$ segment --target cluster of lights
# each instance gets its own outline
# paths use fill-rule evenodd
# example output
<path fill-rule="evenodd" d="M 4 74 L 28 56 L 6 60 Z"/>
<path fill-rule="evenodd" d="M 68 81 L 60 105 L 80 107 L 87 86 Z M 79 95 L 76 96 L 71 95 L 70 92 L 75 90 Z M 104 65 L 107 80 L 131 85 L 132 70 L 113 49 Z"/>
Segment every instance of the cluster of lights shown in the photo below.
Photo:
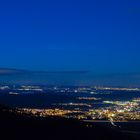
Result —
<path fill-rule="evenodd" d="M 97 120 L 108 120 L 113 122 L 114 121 L 119 121 L 117 122 L 124 121 L 129 121 L 140 120 L 140 106 L 139 101 L 140 103 L 140 98 L 129 101 L 123 102 L 115 101 L 111 101 L 112 104 L 114 104 L 114 106 L 102 108 L 95 109 L 91 109 L 84 111 L 79 109 L 79 110 L 74 109 L 72 110 L 58 109 L 22 109 L 18 109 L 18 112 L 23 113 L 32 114 L 32 115 L 45 117 L 50 116 L 58 116 L 70 118 L 74 118 L 82 120 L 88 120 L 86 119 Z M 70 103 L 68 104 L 62 104 L 60 105 L 73 106 L 84 106 L 88 104 L 82 104 Z M 110 103 L 110 101 L 106 101 L 105 103 Z M 88 105 L 88 107 L 92 107 L 90 106 Z"/>
<path fill-rule="evenodd" d="M 58 108 L 54 109 L 31 109 L 26 108 L 22 109 L 18 109 L 18 111 L 16 112 L 21 113 L 30 114 L 36 116 L 44 117 L 53 116 L 66 117 L 64 116 L 72 113 L 78 113 L 78 111 L 65 110 L 57 109 Z"/>

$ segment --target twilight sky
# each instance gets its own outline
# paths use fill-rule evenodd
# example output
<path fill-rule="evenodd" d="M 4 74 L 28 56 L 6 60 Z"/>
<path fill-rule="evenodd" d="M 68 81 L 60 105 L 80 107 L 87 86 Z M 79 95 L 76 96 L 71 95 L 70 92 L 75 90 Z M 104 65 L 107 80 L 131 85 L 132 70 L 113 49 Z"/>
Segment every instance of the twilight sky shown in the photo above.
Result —
<path fill-rule="evenodd" d="M 5 0 L 0 2 L 0 67 L 16 68 L 34 70 L 60 71 L 69 70 L 89 70 L 95 73 L 140 73 L 140 0 L 43 0 L 27 0 Z"/>

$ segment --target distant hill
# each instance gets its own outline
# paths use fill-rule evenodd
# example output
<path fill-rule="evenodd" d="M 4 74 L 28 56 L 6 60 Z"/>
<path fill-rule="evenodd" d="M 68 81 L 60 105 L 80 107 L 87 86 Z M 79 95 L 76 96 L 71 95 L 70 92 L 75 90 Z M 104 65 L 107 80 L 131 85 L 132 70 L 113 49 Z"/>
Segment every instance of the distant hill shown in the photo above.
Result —
<path fill-rule="evenodd" d="M 7 139 L 18 140 L 69 140 L 118 140 L 122 140 L 126 139 L 129 140 L 133 140 L 133 139 L 122 134 L 114 130 L 113 130 L 96 125 L 94 125 L 89 127 L 88 128 L 89 124 L 80 122 L 75 120 L 70 120 L 62 118 L 56 118 L 58 117 L 50 118 L 52 117 L 47 118 L 35 117 L 23 114 L 22 115 L 15 113 L 11 113 L 9 108 L 1 106 L 0 107 L 0 139 L 7 140 Z"/>

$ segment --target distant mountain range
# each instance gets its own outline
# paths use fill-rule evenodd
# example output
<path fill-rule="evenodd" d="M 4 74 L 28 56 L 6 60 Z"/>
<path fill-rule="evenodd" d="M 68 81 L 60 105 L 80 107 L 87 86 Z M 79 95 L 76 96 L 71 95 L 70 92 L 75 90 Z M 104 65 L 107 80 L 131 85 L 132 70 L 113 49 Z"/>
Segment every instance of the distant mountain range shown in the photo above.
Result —
<path fill-rule="evenodd" d="M 106 86 L 125 87 L 140 87 L 140 74 L 138 73 L 97 73 L 93 71 L 79 70 L 73 70 L 63 71 L 65 70 L 59 71 L 39 71 L 22 69 L 10 68 L 0 68 L 0 83 L 5 84 L 35 84 L 60 85 L 78 85 L 85 86 L 85 85 L 89 86 L 93 85 L 100 86 Z"/>

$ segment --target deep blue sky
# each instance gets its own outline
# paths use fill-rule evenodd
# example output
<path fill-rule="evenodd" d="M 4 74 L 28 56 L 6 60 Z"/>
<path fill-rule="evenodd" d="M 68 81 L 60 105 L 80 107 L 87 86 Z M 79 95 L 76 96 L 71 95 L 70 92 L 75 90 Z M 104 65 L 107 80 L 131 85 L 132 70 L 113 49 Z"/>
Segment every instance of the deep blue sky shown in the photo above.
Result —
<path fill-rule="evenodd" d="M 140 69 L 140 0 L 43 0 L 45 1 L 39 0 L 38 1 L 32 0 L 25 1 L 19 0 L 16 1 L 12 0 L 0 1 L 0 67 L 11 67 L 23 69 L 62 71 L 60 70 L 90 70 L 96 73 L 139 73 Z"/>

